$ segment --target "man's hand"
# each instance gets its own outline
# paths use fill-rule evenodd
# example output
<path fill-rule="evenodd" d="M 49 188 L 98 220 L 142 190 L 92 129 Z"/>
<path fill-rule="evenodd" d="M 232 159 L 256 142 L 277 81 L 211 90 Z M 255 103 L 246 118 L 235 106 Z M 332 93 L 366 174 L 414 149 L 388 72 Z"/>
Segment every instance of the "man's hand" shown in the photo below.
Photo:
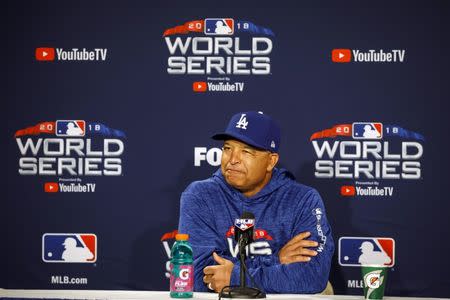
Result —
<path fill-rule="evenodd" d="M 310 232 L 302 232 L 293 238 L 280 250 L 278 255 L 281 264 L 288 264 L 296 262 L 306 262 L 310 261 L 312 256 L 316 256 L 318 252 L 306 248 L 313 247 L 317 247 L 318 243 L 314 241 L 304 240 L 311 235 Z"/>
<path fill-rule="evenodd" d="M 202 280 L 208 285 L 208 288 L 213 290 L 216 292 L 220 292 L 224 286 L 230 286 L 231 275 L 234 265 L 231 261 L 223 258 L 214 252 L 213 255 L 214 260 L 218 263 L 218 265 L 210 266 L 205 267 L 203 271 L 205 275 Z"/>

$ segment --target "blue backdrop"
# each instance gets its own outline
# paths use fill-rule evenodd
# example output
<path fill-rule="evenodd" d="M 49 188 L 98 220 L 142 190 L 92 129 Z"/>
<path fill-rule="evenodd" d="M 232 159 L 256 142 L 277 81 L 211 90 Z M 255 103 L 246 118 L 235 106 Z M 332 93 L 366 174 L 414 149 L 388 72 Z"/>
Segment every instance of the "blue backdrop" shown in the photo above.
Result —
<path fill-rule="evenodd" d="M 315 187 L 323 197 L 336 245 L 330 279 L 337 294 L 362 294 L 358 257 L 362 241 L 369 241 L 392 259 L 386 295 L 450 297 L 449 267 L 450 235 L 448 188 L 448 120 L 449 14 L 448 3 L 435 1 L 420 4 L 407 1 L 364 3 L 359 1 L 299 3 L 249 1 L 214 3 L 208 1 L 96 2 L 63 2 L 59 1 L 19 3 L 10 1 L 6 11 L 5 79 L 2 115 L 7 127 L 1 136 L 6 153 L 1 215 L 0 287 L 12 289 L 108 289 L 169 290 L 166 272 L 167 250 L 173 243 L 171 232 L 177 228 L 180 194 L 191 181 L 207 178 L 217 169 L 221 145 L 209 139 L 211 134 L 224 128 L 230 116 L 239 111 L 261 110 L 278 120 L 282 129 L 281 166 L 290 170 L 300 182 Z M 190 47 L 184 54 L 178 49 L 171 55 L 169 45 L 178 39 L 183 44 L 197 37 L 197 46 L 206 53 L 210 42 L 217 43 L 218 36 L 204 34 L 205 18 L 231 18 L 233 33 L 221 40 L 225 48 L 211 54 L 200 54 Z M 85 263 L 69 263 L 63 259 L 63 244 L 69 237 L 87 254 L 71 254 L 72 259 Z M 369 126 L 379 134 L 373 139 L 359 139 L 352 125 L 355 121 Z M 262 38 L 254 50 L 273 49 L 265 54 L 238 52 L 235 38 L 239 38 L 240 50 L 250 50 L 255 39 Z M 242 84 L 243 91 L 214 91 L 221 84 Z M 224 68 L 224 75 L 214 66 L 207 75 L 208 57 Z M 395 55 L 396 61 L 375 61 L 381 53 Z M 65 132 L 68 122 L 77 128 L 75 135 Z M 182 71 L 187 64 L 202 75 Z M 163 32 L 177 26 L 184 26 L 165 36 Z M 237 74 L 240 69 L 249 69 L 250 74 Z M 201 82 L 197 89 L 206 91 L 194 91 L 193 82 Z M 171 67 L 184 74 L 173 74 Z"/>

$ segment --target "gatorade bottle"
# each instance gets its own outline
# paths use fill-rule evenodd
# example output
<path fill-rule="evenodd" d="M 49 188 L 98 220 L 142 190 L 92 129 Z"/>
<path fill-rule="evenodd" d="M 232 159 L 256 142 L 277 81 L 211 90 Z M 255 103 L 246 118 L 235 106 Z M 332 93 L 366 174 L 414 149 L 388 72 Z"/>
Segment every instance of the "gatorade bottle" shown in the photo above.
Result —
<path fill-rule="evenodd" d="M 173 298 L 189 298 L 193 297 L 193 282 L 194 278 L 193 261 L 193 252 L 188 240 L 190 235 L 186 234 L 176 234 L 176 241 L 171 250 L 171 264 L 170 287 L 170 296 Z"/>

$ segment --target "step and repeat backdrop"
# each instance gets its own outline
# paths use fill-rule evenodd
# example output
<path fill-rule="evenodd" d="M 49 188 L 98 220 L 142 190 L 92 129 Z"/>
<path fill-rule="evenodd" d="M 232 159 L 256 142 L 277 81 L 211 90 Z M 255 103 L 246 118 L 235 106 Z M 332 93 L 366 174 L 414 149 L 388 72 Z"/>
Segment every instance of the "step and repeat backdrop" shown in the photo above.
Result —
<path fill-rule="evenodd" d="M 6 178 L 1 198 L 0 289 L 86 289 L 167 290 L 170 251 L 178 225 L 180 194 L 190 182 L 207 178 L 220 166 L 221 144 L 209 138 L 213 133 L 223 130 L 233 113 L 251 110 L 262 111 L 277 120 L 282 130 L 279 166 L 290 170 L 299 182 L 316 188 L 324 200 L 336 247 L 329 279 L 337 294 L 362 294 L 361 263 L 374 259 L 389 266 L 386 295 L 450 297 L 450 240 L 448 188 L 449 78 L 449 4 L 435 1 L 420 4 L 405 2 L 361 3 L 357 1 L 304 3 L 284 2 L 187 2 L 183 1 L 99 2 L 46 1 L 25 3 L 9 2 L 6 11 L 5 75 L 2 113 L 7 126 L 2 135 Z"/>

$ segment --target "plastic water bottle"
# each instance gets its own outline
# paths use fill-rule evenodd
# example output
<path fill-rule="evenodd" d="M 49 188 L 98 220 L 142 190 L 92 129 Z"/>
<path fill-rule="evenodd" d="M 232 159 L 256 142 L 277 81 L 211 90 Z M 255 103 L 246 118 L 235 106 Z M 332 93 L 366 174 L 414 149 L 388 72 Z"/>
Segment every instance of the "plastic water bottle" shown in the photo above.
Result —
<path fill-rule="evenodd" d="M 189 235 L 187 234 L 176 234 L 176 241 L 171 250 L 171 264 L 170 287 L 170 296 L 173 298 L 189 298 L 193 297 L 194 270 L 193 267 L 193 251 L 188 241 Z"/>

